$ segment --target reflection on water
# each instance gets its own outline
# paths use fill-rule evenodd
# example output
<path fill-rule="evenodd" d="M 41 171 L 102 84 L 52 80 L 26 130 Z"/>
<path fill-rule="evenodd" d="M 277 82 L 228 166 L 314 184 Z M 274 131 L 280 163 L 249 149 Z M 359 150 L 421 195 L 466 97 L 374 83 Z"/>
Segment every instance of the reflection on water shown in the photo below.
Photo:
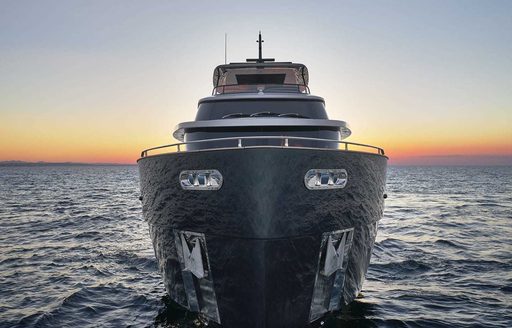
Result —
<path fill-rule="evenodd" d="M 162 303 L 165 305 L 159 311 L 154 321 L 154 325 L 157 327 L 204 327 L 208 325 L 196 314 L 188 311 L 184 309 L 176 303 L 172 301 L 168 295 L 165 295 L 162 299 Z"/>
<path fill-rule="evenodd" d="M 365 302 L 361 294 L 359 297 L 340 313 L 331 314 L 322 319 L 315 322 L 310 326 L 314 328 L 319 327 L 327 328 L 344 327 L 359 327 L 363 328 L 368 327 L 375 327 L 376 324 L 372 318 L 376 312 L 377 306 L 371 303 Z"/>
<path fill-rule="evenodd" d="M 170 299 L 169 295 L 166 295 L 161 299 L 163 306 L 159 311 L 154 321 L 154 326 L 159 327 L 177 328 L 194 327 L 221 327 L 213 322 L 209 322 L 203 317 L 201 317 L 196 313 L 191 312 L 186 310 Z"/>
<path fill-rule="evenodd" d="M 311 328 L 322 327 L 328 328 L 341 327 L 373 327 L 377 326 L 378 320 L 372 319 L 377 313 L 378 306 L 371 303 L 365 302 L 361 295 L 358 299 L 350 304 L 343 312 L 329 315 L 321 320 L 318 320 L 311 325 Z M 174 302 L 167 295 L 162 298 L 163 305 L 153 323 L 157 327 L 187 328 L 192 327 L 221 327 L 213 322 L 207 322 L 195 313 L 187 311 Z M 386 324 L 388 325 L 394 322 L 392 321 Z"/>
<path fill-rule="evenodd" d="M 205 325 L 197 316 L 178 307 L 166 295 L 156 264 L 146 223 L 141 219 L 137 168 L 132 166 L 104 167 L 76 166 L 54 167 L 0 167 L 0 327 L 112 327 L 125 326 L 200 327 Z M 381 221 L 371 263 L 362 295 L 342 312 L 325 318 L 322 327 L 456 327 L 477 326 L 512 327 L 512 196 L 512 167 L 483 167 L 435 168 L 407 167 L 389 169 L 385 215 Z"/>

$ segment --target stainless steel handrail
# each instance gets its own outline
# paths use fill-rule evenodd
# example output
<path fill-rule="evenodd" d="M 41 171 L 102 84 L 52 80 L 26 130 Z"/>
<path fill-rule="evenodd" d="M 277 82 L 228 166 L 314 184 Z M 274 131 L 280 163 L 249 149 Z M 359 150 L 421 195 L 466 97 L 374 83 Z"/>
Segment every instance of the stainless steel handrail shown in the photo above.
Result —
<path fill-rule="evenodd" d="M 308 86 L 304 84 L 299 84 L 285 83 L 283 84 L 260 84 L 265 87 L 260 90 L 258 88 L 259 84 L 250 85 L 252 84 L 244 85 L 237 84 L 221 85 L 213 88 L 212 95 L 230 94 L 245 93 L 256 93 L 260 92 L 260 91 L 264 93 L 267 88 L 269 89 L 283 87 L 297 87 L 297 90 L 292 92 L 283 90 L 282 91 L 286 93 L 310 94 L 310 90 Z M 245 87 L 253 87 L 253 89 L 247 90 L 236 90 L 236 87 Z M 233 88 L 234 91 L 229 92 L 225 92 L 226 88 L 228 89 Z M 276 91 L 272 91 L 272 93 L 278 93 L 277 89 Z M 300 91 L 302 87 L 303 91 Z M 219 91 L 222 90 L 222 92 Z"/>
<path fill-rule="evenodd" d="M 266 139 L 283 140 L 281 148 L 313 148 L 324 149 L 320 147 L 312 147 L 294 146 L 289 144 L 289 140 L 304 140 L 337 143 L 344 146 L 343 151 L 355 151 L 348 148 L 351 146 L 363 147 L 376 150 L 378 155 L 383 155 L 385 154 L 383 149 L 378 147 L 364 144 L 348 142 L 336 140 L 305 137 L 279 136 L 245 136 L 243 137 L 231 137 L 207 139 L 177 143 L 160 146 L 146 149 L 141 152 L 141 158 L 148 157 L 148 152 L 165 148 L 176 147 L 177 152 L 182 152 L 181 146 L 192 144 L 196 144 L 219 141 L 236 141 L 233 147 L 226 147 L 214 148 L 217 149 L 250 148 L 266 146 L 268 145 L 259 145 L 243 146 L 243 140 Z"/>

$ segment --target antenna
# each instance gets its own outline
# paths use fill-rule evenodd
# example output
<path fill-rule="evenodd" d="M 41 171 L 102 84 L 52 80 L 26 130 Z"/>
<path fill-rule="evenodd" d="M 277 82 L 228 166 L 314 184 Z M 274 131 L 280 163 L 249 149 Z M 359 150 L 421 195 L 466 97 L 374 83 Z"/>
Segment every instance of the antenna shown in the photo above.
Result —
<path fill-rule="evenodd" d="M 225 59 L 225 64 L 227 64 L 227 33 L 225 33 L 225 41 L 224 39 L 225 43 L 225 48 L 224 46 L 225 50 L 224 48 L 225 52 L 225 57 L 224 55 Z"/>
<path fill-rule="evenodd" d="M 259 45 L 259 55 L 258 62 L 263 62 L 262 53 L 262 44 L 264 41 L 261 36 L 261 31 L 259 31 L 259 39 L 256 41 Z"/>
<path fill-rule="evenodd" d="M 263 39 L 262 41 L 261 31 L 259 31 L 259 37 L 257 41 L 256 41 L 258 44 L 259 53 L 259 57 L 256 59 L 248 59 L 245 61 L 249 62 L 264 63 L 269 61 L 272 62 L 276 60 L 273 58 L 263 58 L 262 55 L 262 44 L 264 41 Z"/>

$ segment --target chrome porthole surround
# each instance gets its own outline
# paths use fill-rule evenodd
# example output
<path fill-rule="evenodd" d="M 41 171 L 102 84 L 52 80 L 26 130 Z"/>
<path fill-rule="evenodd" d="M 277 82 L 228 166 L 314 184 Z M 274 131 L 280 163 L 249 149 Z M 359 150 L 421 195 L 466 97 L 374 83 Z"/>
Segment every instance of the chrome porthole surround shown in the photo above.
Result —
<path fill-rule="evenodd" d="M 304 183 L 307 189 L 312 190 L 320 190 L 337 189 L 341 189 L 345 187 L 348 181 L 348 172 L 344 169 L 311 169 L 306 172 L 304 179 Z"/>
<path fill-rule="evenodd" d="M 223 183 L 223 176 L 218 170 L 214 169 L 206 169 L 204 170 L 185 170 L 180 172 L 179 177 L 179 182 L 182 189 L 187 190 L 218 190 L 222 187 Z"/>

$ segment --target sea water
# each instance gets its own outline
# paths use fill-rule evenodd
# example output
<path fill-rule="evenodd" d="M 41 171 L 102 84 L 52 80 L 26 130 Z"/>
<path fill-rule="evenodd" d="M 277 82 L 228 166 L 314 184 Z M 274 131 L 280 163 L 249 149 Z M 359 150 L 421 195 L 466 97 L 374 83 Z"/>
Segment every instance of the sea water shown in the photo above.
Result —
<path fill-rule="evenodd" d="M 195 327 L 203 325 L 196 316 L 174 305 L 166 294 L 153 252 L 147 225 L 142 218 L 137 166 L 91 166 L 63 165 L 59 166 L 0 166 L 0 327 L 111 327 L 126 326 Z M 371 263 L 361 295 L 342 313 L 326 317 L 324 327 L 479 327 L 512 327 L 512 167 L 389 167 L 388 174 L 386 209 L 381 221 Z"/>

